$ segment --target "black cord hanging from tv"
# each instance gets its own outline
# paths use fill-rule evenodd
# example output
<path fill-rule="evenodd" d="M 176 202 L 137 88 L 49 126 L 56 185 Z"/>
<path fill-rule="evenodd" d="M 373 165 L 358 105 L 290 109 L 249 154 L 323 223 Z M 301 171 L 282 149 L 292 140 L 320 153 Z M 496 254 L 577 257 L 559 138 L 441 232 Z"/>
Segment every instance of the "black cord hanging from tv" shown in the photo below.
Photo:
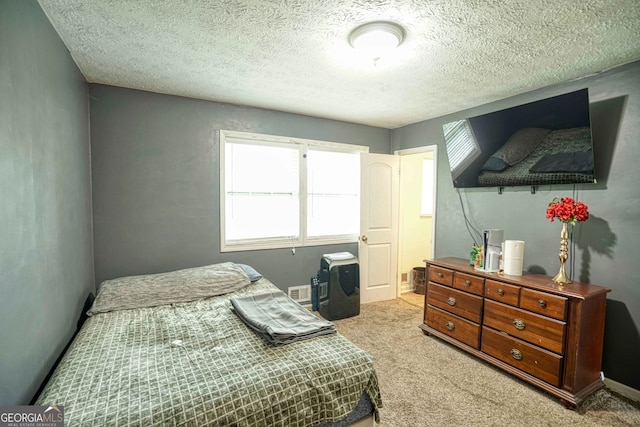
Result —
<path fill-rule="evenodd" d="M 472 225 L 466 213 L 466 212 L 460 191 L 459 189 L 455 189 L 458 195 L 462 210 L 463 216 L 467 230 L 471 237 L 474 245 L 478 245 L 478 241 L 482 245 L 482 234 L 479 229 Z M 477 233 L 477 236 L 474 236 L 472 229 Z"/>

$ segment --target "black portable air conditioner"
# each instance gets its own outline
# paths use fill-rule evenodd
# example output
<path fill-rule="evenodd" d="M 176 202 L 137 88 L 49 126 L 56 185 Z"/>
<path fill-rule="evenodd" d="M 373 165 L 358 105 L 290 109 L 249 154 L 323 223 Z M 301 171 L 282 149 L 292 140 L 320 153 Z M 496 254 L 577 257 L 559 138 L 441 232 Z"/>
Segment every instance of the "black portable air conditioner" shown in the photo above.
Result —
<path fill-rule="evenodd" d="M 345 252 L 323 255 L 317 276 L 311 279 L 312 291 L 312 305 L 326 320 L 335 320 L 359 315 L 360 305 L 359 265 L 357 259 L 353 254 Z"/>

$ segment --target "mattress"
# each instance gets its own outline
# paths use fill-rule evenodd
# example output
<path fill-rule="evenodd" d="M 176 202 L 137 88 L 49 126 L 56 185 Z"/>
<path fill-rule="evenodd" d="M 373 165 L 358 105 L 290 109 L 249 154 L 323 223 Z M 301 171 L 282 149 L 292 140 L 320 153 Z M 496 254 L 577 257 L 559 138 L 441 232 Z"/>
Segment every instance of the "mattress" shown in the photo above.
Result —
<path fill-rule="evenodd" d="M 280 346 L 272 346 L 249 328 L 231 310 L 230 297 L 277 291 L 277 287 L 264 277 L 231 293 L 187 301 L 181 295 L 178 302 L 154 306 L 145 306 L 92 313 L 79 332 L 37 400 L 36 405 L 64 405 L 66 426 L 102 425 L 153 426 L 167 425 L 184 426 L 311 426 L 339 421 L 348 416 L 364 395 L 371 404 L 376 420 L 381 401 L 377 379 L 371 356 L 338 333 Z"/>

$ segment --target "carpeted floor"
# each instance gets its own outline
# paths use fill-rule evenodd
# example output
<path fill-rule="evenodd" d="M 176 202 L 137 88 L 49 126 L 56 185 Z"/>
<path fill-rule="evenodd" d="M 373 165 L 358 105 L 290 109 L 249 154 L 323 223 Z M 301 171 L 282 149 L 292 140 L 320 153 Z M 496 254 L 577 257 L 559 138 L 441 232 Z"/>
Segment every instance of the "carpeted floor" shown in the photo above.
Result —
<path fill-rule="evenodd" d="M 360 316 L 335 321 L 338 331 L 373 356 L 379 379 L 383 404 L 380 427 L 464 426 L 640 426 L 640 405 L 602 389 L 583 402 L 577 410 L 567 410 L 559 400 L 436 338 L 425 336 L 417 326 L 422 323 L 422 307 L 423 295 L 405 294 L 402 299 L 362 305 Z"/>

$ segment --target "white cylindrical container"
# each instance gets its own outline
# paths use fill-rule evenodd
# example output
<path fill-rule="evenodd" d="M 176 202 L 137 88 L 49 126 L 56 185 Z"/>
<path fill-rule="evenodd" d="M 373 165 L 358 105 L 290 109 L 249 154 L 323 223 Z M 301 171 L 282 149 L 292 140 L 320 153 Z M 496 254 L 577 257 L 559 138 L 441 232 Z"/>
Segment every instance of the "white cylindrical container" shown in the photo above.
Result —
<path fill-rule="evenodd" d="M 518 276 L 522 275 L 523 269 L 524 247 L 525 242 L 518 240 L 506 240 L 504 246 L 503 258 L 504 274 Z"/>

